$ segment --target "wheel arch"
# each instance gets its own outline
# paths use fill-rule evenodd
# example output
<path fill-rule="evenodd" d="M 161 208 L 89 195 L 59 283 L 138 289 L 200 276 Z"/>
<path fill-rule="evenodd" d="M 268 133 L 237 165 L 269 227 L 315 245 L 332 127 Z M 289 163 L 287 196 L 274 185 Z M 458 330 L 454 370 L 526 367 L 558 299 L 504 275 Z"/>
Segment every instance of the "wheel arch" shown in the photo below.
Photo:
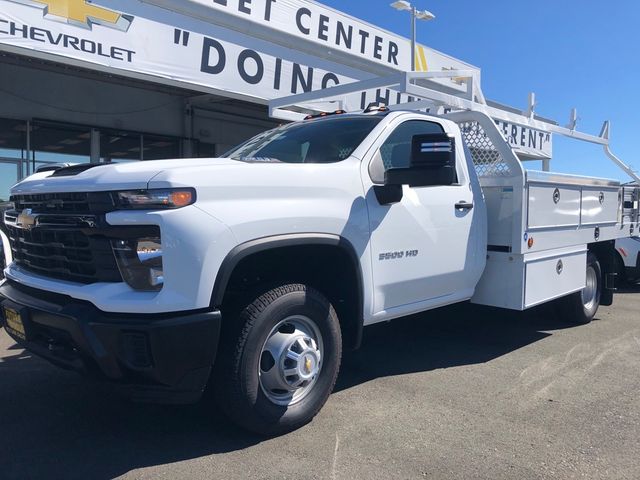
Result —
<path fill-rule="evenodd" d="M 349 271 L 353 276 L 355 284 L 355 299 L 353 299 L 353 318 L 344 318 L 343 314 L 340 319 L 342 327 L 346 327 L 345 347 L 357 350 L 361 344 L 364 321 L 364 283 L 360 261 L 355 249 L 349 240 L 338 235 L 321 233 L 301 233 L 265 237 L 245 242 L 233 248 L 227 255 L 223 261 L 216 277 L 211 298 L 211 307 L 218 308 L 223 305 L 234 275 L 238 270 L 240 266 L 254 259 L 258 260 L 265 255 L 276 251 L 281 255 L 303 247 L 311 249 L 315 247 L 336 251 L 346 255 L 349 260 Z"/>

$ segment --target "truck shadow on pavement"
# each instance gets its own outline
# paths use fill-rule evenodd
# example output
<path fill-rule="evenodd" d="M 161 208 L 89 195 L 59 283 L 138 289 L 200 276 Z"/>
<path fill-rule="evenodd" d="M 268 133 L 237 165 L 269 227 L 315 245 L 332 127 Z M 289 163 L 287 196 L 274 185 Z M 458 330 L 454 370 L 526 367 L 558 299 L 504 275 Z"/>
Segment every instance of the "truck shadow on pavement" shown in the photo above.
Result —
<path fill-rule="evenodd" d="M 640 283 L 635 283 L 633 284 L 627 283 L 617 289 L 616 294 L 623 294 L 640 293 Z"/>
<path fill-rule="evenodd" d="M 194 406 L 178 407 L 132 404 L 105 388 L 91 383 L 73 373 L 61 371 L 14 346 L 6 350 L 0 362 L 0 462 L 3 478 L 84 478 L 101 479 L 112 478 L 137 469 L 241 450 L 266 440 L 237 429 L 206 401 Z M 540 311 L 524 314 L 462 305 L 366 328 L 363 348 L 354 352 L 346 352 L 336 390 L 340 391 L 380 377 L 485 362 L 551 335 L 545 331 L 569 326 Z"/>
<path fill-rule="evenodd" d="M 16 347 L 11 347 L 0 361 L 0 479 L 46 478 L 85 479 L 110 479 L 140 468 L 194 459 L 219 453 L 241 450 L 264 440 L 238 429 L 205 402 L 187 406 L 171 406 L 136 404 L 122 398 L 105 386 L 89 382 L 77 374 L 60 370 Z M 1 329 L 0 336 L 7 335 Z"/>
<path fill-rule="evenodd" d="M 468 304 L 463 304 L 395 320 L 389 323 L 375 325 L 365 328 L 362 348 L 344 355 L 342 370 L 335 391 L 343 390 L 377 378 L 487 362 L 551 335 L 548 331 L 573 327 L 574 324 L 563 322 L 547 305 L 525 312 L 518 312 L 496 309 Z"/>

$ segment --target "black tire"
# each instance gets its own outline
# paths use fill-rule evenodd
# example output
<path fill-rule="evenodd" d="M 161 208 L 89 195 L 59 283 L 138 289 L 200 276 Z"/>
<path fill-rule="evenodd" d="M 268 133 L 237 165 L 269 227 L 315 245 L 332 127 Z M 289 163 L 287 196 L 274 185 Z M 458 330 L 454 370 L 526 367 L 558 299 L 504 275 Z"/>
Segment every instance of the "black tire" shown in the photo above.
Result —
<path fill-rule="evenodd" d="M 596 256 L 592 253 L 588 251 L 587 260 L 587 279 L 588 285 L 586 289 L 575 293 L 561 299 L 559 305 L 559 310 L 563 320 L 578 324 L 587 324 L 591 322 L 595 316 L 599 308 L 602 289 L 602 272 L 600 264 Z M 595 283 L 595 291 L 589 297 L 585 304 L 584 291 L 589 292 L 589 275 L 593 275 Z"/>
<path fill-rule="evenodd" d="M 334 387 L 341 362 L 342 344 L 339 321 L 334 309 L 326 297 L 316 290 L 301 284 L 282 284 L 250 299 L 240 311 L 236 325 L 223 334 L 214 377 L 216 396 L 219 405 L 229 418 L 247 430 L 266 435 L 279 435 L 296 429 L 310 422 L 324 405 Z M 282 321 L 296 316 L 313 321 L 321 337 L 322 353 L 321 367 L 304 397 L 290 405 L 275 404 L 265 392 L 259 371 L 263 368 L 263 350 L 268 339 L 275 335 L 274 330 Z M 235 321 L 228 318 L 227 322 Z"/>

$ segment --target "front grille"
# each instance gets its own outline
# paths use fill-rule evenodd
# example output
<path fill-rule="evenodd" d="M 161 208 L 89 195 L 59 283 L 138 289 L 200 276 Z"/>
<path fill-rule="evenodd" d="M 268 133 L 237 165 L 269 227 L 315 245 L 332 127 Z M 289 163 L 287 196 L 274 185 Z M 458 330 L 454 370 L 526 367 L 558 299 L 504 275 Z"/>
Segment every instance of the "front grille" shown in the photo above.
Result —
<path fill-rule="evenodd" d="M 29 230 L 9 226 L 11 244 L 14 260 L 17 264 L 40 275 L 80 283 L 88 284 L 98 282 L 118 282 L 122 281 L 111 246 L 110 240 L 103 237 L 89 237 L 80 230 L 66 229 L 49 230 L 45 228 L 36 228 Z"/>
<path fill-rule="evenodd" d="M 43 276 L 79 283 L 88 284 L 99 282 L 121 282 L 122 280 L 111 246 L 110 239 L 94 230 L 103 222 L 103 213 L 114 209 L 109 193 L 63 193 L 22 195 L 12 196 L 11 200 L 15 205 L 15 209 L 5 213 L 5 223 L 8 231 L 14 262 L 23 268 Z M 24 226 L 21 214 L 26 212 L 32 224 Z"/>
<path fill-rule="evenodd" d="M 20 212 L 26 209 L 31 209 L 33 213 L 48 214 L 101 214 L 114 210 L 114 204 L 111 195 L 107 192 L 92 192 L 88 193 L 55 193 L 41 194 L 19 195 L 12 196 L 10 200 L 15 206 L 15 211 Z"/>

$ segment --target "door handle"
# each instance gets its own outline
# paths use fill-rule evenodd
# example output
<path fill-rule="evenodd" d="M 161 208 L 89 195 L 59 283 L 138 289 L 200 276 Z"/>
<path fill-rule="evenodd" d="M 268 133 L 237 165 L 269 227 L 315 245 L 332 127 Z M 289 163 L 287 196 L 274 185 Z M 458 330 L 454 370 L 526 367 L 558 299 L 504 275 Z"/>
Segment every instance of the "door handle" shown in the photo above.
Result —
<path fill-rule="evenodd" d="M 454 205 L 457 210 L 470 210 L 474 208 L 474 207 L 473 203 L 471 203 L 464 201 L 460 201 Z"/>

